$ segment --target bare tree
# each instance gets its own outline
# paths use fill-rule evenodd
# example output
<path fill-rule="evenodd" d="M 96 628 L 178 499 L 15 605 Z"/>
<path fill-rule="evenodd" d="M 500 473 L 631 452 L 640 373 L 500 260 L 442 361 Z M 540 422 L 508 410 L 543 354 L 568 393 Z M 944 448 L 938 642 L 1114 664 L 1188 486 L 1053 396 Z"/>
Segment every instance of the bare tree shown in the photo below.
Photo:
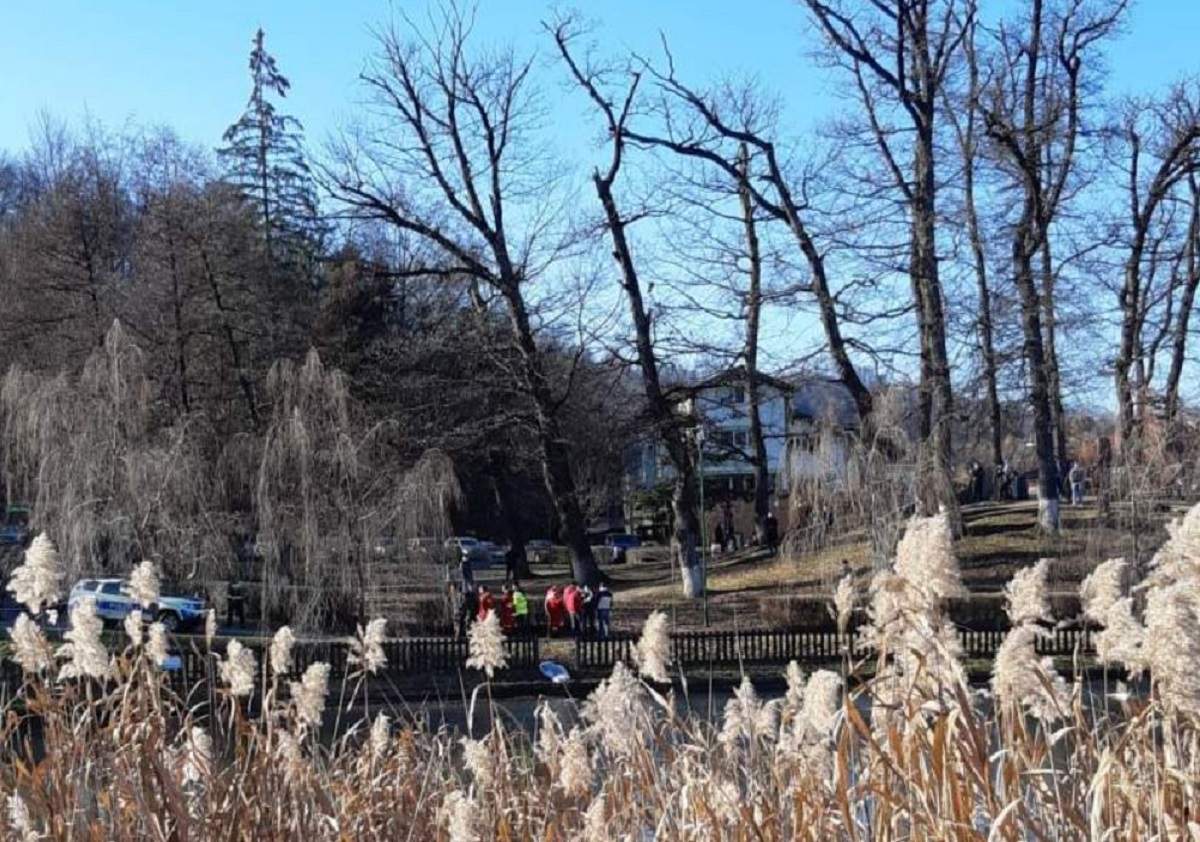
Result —
<path fill-rule="evenodd" d="M 768 540 L 769 490 L 768 458 L 762 422 L 759 368 L 759 350 L 762 314 L 764 302 L 763 277 L 763 262 L 756 218 L 756 207 L 747 185 L 751 180 L 749 152 L 743 144 L 740 162 L 743 176 L 737 184 L 745 236 L 748 284 L 744 300 L 745 330 L 742 354 L 747 376 L 749 427 L 749 443 L 752 449 L 750 463 L 754 469 L 754 506 L 756 542 L 763 546 Z"/>
<path fill-rule="evenodd" d="M 1179 87 L 1165 103 L 1132 103 L 1120 129 L 1127 149 L 1127 188 L 1129 207 L 1127 252 L 1119 301 L 1121 320 L 1120 342 L 1114 368 L 1118 413 L 1118 432 L 1123 445 L 1134 438 L 1137 416 L 1130 374 L 1134 366 L 1144 367 L 1146 296 L 1144 273 L 1147 259 L 1152 257 L 1156 223 L 1161 221 L 1160 211 L 1176 186 L 1193 171 L 1200 130 L 1196 108 L 1186 89 Z M 1144 403 L 1145 396 L 1141 395 L 1138 402 Z"/>
<path fill-rule="evenodd" d="M 726 88 L 712 92 L 700 92 L 686 85 L 676 76 L 672 55 L 667 51 L 664 70 L 644 59 L 637 59 L 637 78 L 647 74 L 660 94 L 649 113 L 660 122 L 657 133 L 633 124 L 628 113 L 619 126 L 625 141 L 663 150 L 708 165 L 748 192 L 761 212 L 785 225 L 799 248 L 810 277 L 803 290 L 813 296 L 833 367 L 853 398 L 861 418 L 869 423 L 873 397 L 849 353 L 858 345 L 843 333 L 842 307 L 827 271 L 825 254 L 811 225 L 807 173 L 796 190 L 774 141 L 770 139 L 771 122 L 754 91 Z M 756 177 L 748 180 L 749 171 L 741 164 L 747 149 Z"/>
<path fill-rule="evenodd" d="M 957 20 L 957 0 L 902 0 L 869 4 L 804 0 L 824 34 L 832 53 L 852 76 L 880 160 L 909 217 L 908 268 L 920 342 L 920 429 L 922 444 L 922 492 L 918 498 L 928 511 L 940 507 L 950 512 L 956 529 L 960 527 L 952 473 L 952 390 L 946 346 L 946 323 L 937 252 L 937 185 L 935 151 L 937 107 L 964 31 Z M 902 134 L 890 124 L 898 118 L 910 130 Z M 907 150 L 900 138 L 911 136 Z"/>
<path fill-rule="evenodd" d="M 1190 321 L 1194 305 L 1196 289 L 1200 282 L 1200 259 L 1197 254 L 1197 249 L 1200 245 L 1200 190 L 1195 173 L 1188 173 L 1189 214 L 1184 251 L 1184 268 L 1185 274 L 1172 338 L 1171 361 L 1164 391 L 1165 414 L 1170 423 L 1177 419 L 1180 405 L 1179 388 L 1185 360 Z"/>
<path fill-rule="evenodd" d="M 999 465 L 1003 460 L 1003 419 L 999 396 L 998 375 L 999 367 L 993 323 L 993 294 L 989 277 L 989 265 L 985 237 L 981 227 L 976 190 L 977 175 L 981 169 L 977 116 L 981 86 L 976 48 L 977 18 L 976 3 L 970 2 L 964 17 L 963 52 L 967 73 L 967 85 L 963 107 L 952 101 L 947 102 L 944 110 L 953 128 L 962 160 L 963 213 L 978 295 L 976 327 L 982 365 L 992 465 Z"/>
<path fill-rule="evenodd" d="M 642 284 L 627 233 L 631 221 L 618 207 L 613 188 L 620 173 L 626 148 L 625 124 L 635 100 L 640 80 L 639 74 L 631 73 L 620 103 L 616 104 L 605 97 L 599 86 L 602 82 L 595 71 L 577 62 L 571 52 L 572 23 L 568 20 L 560 22 L 551 30 L 563 58 L 573 77 L 597 107 L 605 121 L 611 146 L 611 154 L 607 167 L 593 171 L 592 181 L 604 214 L 604 226 L 609 236 L 635 331 L 635 342 L 648 413 L 659 436 L 663 442 L 674 470 L 672 502 L 673 524 L 672 547 L 676 562 L 681 569 L 685 595 L 695 598 L 702 595 L 706 585 L 697 548 L 701 532 L 697 509 L 695 460 L 689 434 L 693 420 L 680 411 L 680 403 L 672 399 L 662 382 L 654 344 L 652 318 L 643 296 Z"/>
<path fill-rule="evenodd" d="M 1060 207 L 1075 158 L 1084 95 L 1084 70 L 1091 67 L 1093 48 L 1114 30 L 1126 3 L 1122 0 L 1094 8 L 1073 0 L 1048 5 L 1046 0 L 1030 0 L 1028 25 L 1020 33 L 1005 25 L 998 30 L 993 80 L 987 102 L 982 104 L 987 131 L 1004 163 L 1007 174 L 1021 198 L 1020 215 L 1011 232 L 1011 271 L 1020 299 L 1024 354 L 1028 370 L 1038 468 L 1039 524 L 1045 530 L 1056 531 L 1059 525 L 1058 498 L 1060 475 L 1056 457 L 1051 388 L 1047 369 L 1041 294 L 1034 265 Z"/>
<path fill-rule="evenodd" d="M 506 311 L 518 362 L 511 374 L 530 403 L 538 435 L 544 475 L 579 582 L 595 583 L 599 575 L 589 543 L 558 415 L 565 396 L 553 392 L 525 290 L 554 264 L 568 244 L 554 232 L 553 175 L 538 162 L 541 153 L 531 132 L 539 116 L 529 77 L 533 58 L 519 59 L 510 49 L 476 58 L 469 54 L 471 21 L 450 6 L 424 31 L 412 25 L 409 38 L 392 27 L 379 33 L 380 55 L 361 76 L 374 98 L 375 125 L 364 125 L 334 148 L 335 162 L 324 171 L 328 186 L 350 217 L 379 220 L 426 244 L 438 256 L 438 264 L 422 269 L 423 274 L 471 278 L 474 299 L 479 308 L 488 307 L 491 294 Z"/>

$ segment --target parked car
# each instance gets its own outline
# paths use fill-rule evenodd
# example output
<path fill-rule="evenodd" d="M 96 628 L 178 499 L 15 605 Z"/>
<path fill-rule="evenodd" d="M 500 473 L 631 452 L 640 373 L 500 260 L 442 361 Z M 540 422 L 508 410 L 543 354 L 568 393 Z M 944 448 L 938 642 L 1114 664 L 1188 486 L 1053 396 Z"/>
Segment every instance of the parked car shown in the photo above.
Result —
<path fill-rule="evenodd" d="M 5 511 L 3 522 L 0 526 L 0 545 L 23 545 L 28 537 L 29 508 L 21 505 L 8 505 Z"/>
<path fill-rule="evenodd" d="M 108 624 L 122 622 L 138 605 L 130 594 L 127 580 L 114 578 L 80 580 L 72 587 L 68 601 L 68 608 L 73 610 L 84 598 L 95 598 L 97 615 Z M 207 607 L 205 600 L 194 596 L 176 596 L 163 593 L 156 604 L 147 609 L 142 609 L 145 615 L 161 623 L 170 632 L 201 624 L 204 620 Z"/>
<path fill-rule="evenodd" d="M 493 542 L 487 541 L 481 541 L 480 546 L 488 553 L 490 564 L 493 565 L 504 566 L 509 547 L 505 545 L 498 545 Z"/>
<path fill-rule="evenodd" d="M 553 555 L 553 544 L 549 539 L 530 539 L 525 543 L 526 553 L 526 559 L 531 563 L 544 563 L 551 560 Z"/>
<path fill-rule="evenodd" d="M 491 554 L 485 546 L 478 539 L 468 536 L 457 536 L 447 539 L 445 543 L 446 549 L 456 553 L 455 560 L 460 561 L 464 559 L 469 560 L 473 567 L 490 567 L 492 562 Z"/>
<path fill-rule="evenodd" d="M 410 560 L 426 560 L 430 562 L 445 562 L 448 557 L 448 544 L 438 537 L 415 537 L 408 539 L 406 552 Z"/>
<path fill-rule="evenodd" d="M 605 545 L 611 549 L 612 553 L 611 561 L 615 564 L 624 563 L 626 559 L 626 551 L 631 548 L 641 547 L 641 540 L 637 535 L 629 534 L 611 534 L 605 537 Z"/>

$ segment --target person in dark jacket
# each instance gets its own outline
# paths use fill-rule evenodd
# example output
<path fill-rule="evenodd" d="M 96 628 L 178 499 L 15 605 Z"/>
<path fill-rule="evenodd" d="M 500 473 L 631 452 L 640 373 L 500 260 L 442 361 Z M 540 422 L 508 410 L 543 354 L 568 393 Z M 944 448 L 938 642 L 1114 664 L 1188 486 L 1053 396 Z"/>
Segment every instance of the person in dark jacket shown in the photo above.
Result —
<path fill-rule="evenodd" d="M 226 608 L 226 625 L 234 627 L 234 618 L 237 617 L 237 626 L 245 626 L 245 604 L 246 600 L 244 588 L 239 580 L 235 578 L 229 582 L 227 591 Z"/>
<path fill-rule="evenodd" d="M 601 583 L 595 597 L 597 624 L 597 632 L 600 639 L 607 639 L 611 633 L 611 614 L 613 602 L 613 596 L 606 584 Z"/>
<path fill-rule="evenodd" d="M 467 585 L 459 585 L 458 590 L 459 596 L 457 610 L 457 636 L 461 638 L 466 636 L 471 623 L 478 611 L 478 596 L 473 586 Z"/>
<path fill-rule="evenodd" d="M 778 520 L 773 512 L 769 512 L 766 519 L 766 541 L 772 555 L 777 554 L 780 540 Z"/>

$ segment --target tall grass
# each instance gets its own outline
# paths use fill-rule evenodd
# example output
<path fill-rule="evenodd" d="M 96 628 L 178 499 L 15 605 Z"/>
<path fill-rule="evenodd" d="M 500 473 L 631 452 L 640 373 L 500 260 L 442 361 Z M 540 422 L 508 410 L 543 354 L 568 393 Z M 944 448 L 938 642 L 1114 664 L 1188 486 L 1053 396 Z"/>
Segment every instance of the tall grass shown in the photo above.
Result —
<path fill-rule="evenodd" d="M 870 660 L 807 675 L 790 664 L 785 697 L 765 701 L 745 679 L 717 722 L 685 713 L 674 693 L 688 691 L 682 676 L 667 690 L 663 622 L 652 618 L 639 651 L 639 673 L 621 664 L 568 719 L 543 703 L 530 730 L 509 726 L 497 710 L 487 732 L 465 736 L 395 711 L 358 720 L 329 738 L 321 727 L 346 710 L 328 683 L 328 668 L 318 664 L 289 681 L 291 632 L 280 631 L 268 666 L 232 646 L 221 661 L 214 705 L 192 705 L 171 693 L 148 635 L 136 633 L 122 652 L 97 658 L 87 604 L 78 610 L 71 648 L 53 649 L 33 623 L 23 622 L 12 640 L 25 680 L 8 703 L 1 729 L 10 761 L 0 766 L 0 792 L 7 801 L 7 834 L 13 839 L 154 840 L 870 840 L 1197 839 L 1200 772 L 1197 593 L 1196 516 L 1177 525 L 1151 576 L 1126 593 L 1115 562 L 1084 590 L 1088 614 L 1119 621 L 1127 640 L 1104 656 L 1118 668 L 1149 671 L 1148 693 L 1129 694 L 1115 684 L 1087 693 L 1078 669 L 1071 683 L 1033 652 L 1047 614 L 1040 569 L 1022 576 L 1008 591 L 1013 630 L 998 657 L 990 690 L 969 687 L 944 605 L 960 586 L 944 520 L 911 522 L 896 565 L 876 576 L 865 601 L 838 589 L 836 613 L 865 609 L 876 651 Z M 473 678 L 504 666 L 496 625 L 484 623 L 472 639 Z M 44 544 L 18 582 L 21 592 L 45 603 L 56 586 Z M 381 666 L 378 625 L 360 632 L 354 682 Z M 477 687 L 470 704 L 492 704 Z M 259 702 L 250 699 L 256 680 L 264 684 Z"/>

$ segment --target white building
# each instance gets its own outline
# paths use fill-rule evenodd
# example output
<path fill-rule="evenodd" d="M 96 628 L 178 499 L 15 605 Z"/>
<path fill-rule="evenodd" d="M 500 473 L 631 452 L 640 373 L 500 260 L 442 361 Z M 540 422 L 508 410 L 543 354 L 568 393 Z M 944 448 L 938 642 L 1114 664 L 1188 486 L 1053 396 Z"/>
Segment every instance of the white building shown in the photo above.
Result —
<path fill-rule="evenodd" d="M 781 482 L 777 488 L 782 493 L 786 493 L 790 480 L 819 480 L 838 482 L 845 480 L 849 461 L 849 436 L 857 432 L 859 425 L 858 411 L 852 396 L 842 381 L 816 377 L 807 377 L 797 381 L 793 388 L 787 445 L 783 456 Z"/>
<path fill-rule="evenodd" d="M 847 459 L 846 436 L 858 429 L 858 416 L 854 401 L 841 381 L 809 376 L 790 382 L 762 373 L 758 374 L 759 408 L 772 490 L 785 493 L 789 477 L 823 478 L 844 477 Z M 697 383 L 679 389 L 681 408 L 701 423 L 705 435 L 704 470 L 706 493 L 748 495 L 753 491 L 754 472 L 746 373 L 742 367 L 725 370 Z M 674 473 L 662 443 L 656 439 L 645 439 L 632 446 L 627 471 L 630 490 L 646 490 L 670 481 Z"/>

